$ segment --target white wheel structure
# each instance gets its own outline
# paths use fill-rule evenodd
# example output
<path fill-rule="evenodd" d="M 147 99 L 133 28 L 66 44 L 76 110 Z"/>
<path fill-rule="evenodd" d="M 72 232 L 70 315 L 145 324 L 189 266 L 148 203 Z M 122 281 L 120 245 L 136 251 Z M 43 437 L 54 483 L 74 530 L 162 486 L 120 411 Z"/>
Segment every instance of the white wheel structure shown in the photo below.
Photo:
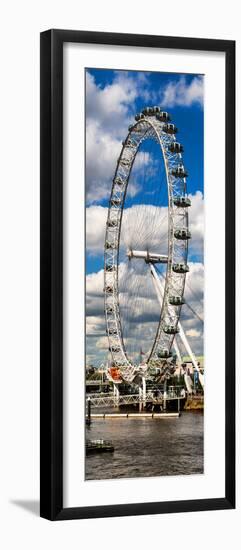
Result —
<path fill-rule="evenodd" d="M 186 274 L 189 270 L 187 263 L 188 241 L 191 236 L 188 227 L 188 209 L 191 205 L 186 189 L 186 173 L 182 158 L 183 147 L 176 139 L 177 128 L 171 123 L 169 114 L 163 111 L 158 107 L 147 107 L 135 117 L 136 122 L 130 126 L 117 163 L 111 191 L 106 228 L 104 259 L 104 294 L 106 329 L 113 366 L 117 367 L 123 380 L 132 383 L 138 374 L 143 373 L 151 366 L 155 365 L 160 367 L 172 358 L 172 348 L 175 336 L 179 331 L 179 319 L 184 298 L 183 298 Z M 158 265 L 164 267 L 162 300 L 159 317 L 152 343 L 145 357 L 145 365 L 136 364 L 128 350 L 128 338 L 123 337 L 124 322 L 122 318 L 119 282 L 121 268 L 120 261 L 120 248 L 122 240 L 123 226 L 123 215 L 130 179 L 138 152 L 146 140 L 150 142 L 154 140 L 163 164 L 168 203 L 166 207 L 168 221 L 166 229 L 166 250 L 163 250 L 161 243 L 153 250 L 146 246 L 135 249 L 130 243 L 125 251 L 131 269 L 134 261 L 145 266 L 145 282 L 149 285 L 148 276 L 154 286 L 158 284 L 156 268 Z M 142 219 L 142 227 L 148 224 L 148 219 Z M 145 334 L 141 334 L 139 346 L 145 338 Z M 160 215 L 160 209 L 156 208 L 156 216 Z M 131 304 L 132 298 L 131 291 L 128 300 Z M 137 233 L 142 232 L 137 227 Z M 138 301 L 137 295 L 134 302 Z"/>

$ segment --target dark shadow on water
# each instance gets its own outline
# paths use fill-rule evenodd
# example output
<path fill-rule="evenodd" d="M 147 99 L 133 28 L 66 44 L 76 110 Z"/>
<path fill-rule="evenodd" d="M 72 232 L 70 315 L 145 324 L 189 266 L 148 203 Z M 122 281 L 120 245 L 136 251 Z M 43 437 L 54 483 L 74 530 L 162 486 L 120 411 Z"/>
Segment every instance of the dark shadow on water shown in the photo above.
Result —
<path fill-rule="evenodd" d="M 35 515 L 39 516 L 40 512 L 40 502 L 36 500 L 11 500 L 10 502 L 15 505 L 20 507 Z"/>

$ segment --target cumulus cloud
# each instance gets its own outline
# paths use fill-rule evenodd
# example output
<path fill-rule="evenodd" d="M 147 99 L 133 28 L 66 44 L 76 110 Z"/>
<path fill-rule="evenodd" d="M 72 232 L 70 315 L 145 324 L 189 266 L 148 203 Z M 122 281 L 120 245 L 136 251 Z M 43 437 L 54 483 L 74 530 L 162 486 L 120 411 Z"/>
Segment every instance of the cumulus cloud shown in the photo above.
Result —
<path fill-rule="evenodd" d="M 121 246 L 125 255 L 128 247 L 138 249 L 151 243 L 153 252 L 160 248 L 160 241 L 162 244 L 162 252 L 165 253 L 162 241 L 163 236 L 167 234 L 167 207 L 157 207 L 153 205 L 145 205 L 140 204 L 131 206 L 123 211 L 121 238 Z M 86 209 L 86 238 L 87 252 L 93 255 L 103 255 L 108 208 L 100 206 L 91 206 Z M 144 230 L 144 221 L 148 221 L 148 224 Z"/>
<path fill-rule="evenodd" d="M 110 192 L 111 180 L 113 176 L 118 157 L 121 149 L 121 142 L 116 137 L 101 129 L 95 121 L 87 121 L 86 128 L 86 180 L 87 202 L 92 203 L 96 203 L 108 197 Z"/>
<path fill-rule="evenodd" d="M 89 315 L 86 319 L 86 331 L 89 337 L 97 337 L 98 335 L 102 335 L 105 330 L 105 321 L 104 316 L 93 316 Z"/>
<path fill-rule="evenodd" d="M 201 301 L 203 297 L 204 285 L 204 264 L 200 262 L 189 262 L 189 271 L 186 277 L 185 296 L 186 300 L 189 302 L 193 301 L 193 297 L 196 297 L 196 300 Z"/>
<path fill-rule="evenodd" d="M 100 128 L 97 122 L 91 120 L 86 123 L 86 178 L 87 200 L 89 204 L 97 203 L 102 200 L 109 197 L 113 178 L 118 158 L 122 148 L 122 141 L 117 138 L 114 132 L 110 133 L 104 128 Z M 150 154 L 139 152 L 135 160 L 132 173 L 132 178 L 136 178 L 143 167 L 151 162 Z M 132 181 L 129 192 L 131 197 L 134 197 L 141 189 L 137 182 Z M 122 136 L 124 139 L 127 129 L 128 123 Z M 156 168 L 153 164 L 153 173 Z"/>
<path fill-rule="evenodd" d="M 201 191 L 197 191 L 194 195 L 189 195 L 191 202 L 192 206 L 189 210 L 189 226 L 191 233 L 192 238 L 189 243 L 189 258 L 192 259 L 195 255 L 195 259 L 201 261 L 203 260 L 204 233 L 204 200 L 203 195 Z"/>
<path fill-rule="evenodd" d="M 190 337 L 194 337 L 196 338 L 201 336 L 201 332 L 196 330 L 197 329 L 190 329 L 186 331 L 186 336 Z"/>
<path fill-rule="evenodd" d="M 143 271 L 137 275 L 132 272 L 125 263 L 120 266 L 120 304 L 121 312 L 126 318 L 131 317 L 128 322 L 128 331 L 124 330 L 125 341 L 130 350 L 134 350 L 136 346 L 136 338 L 139 338 L 146 351 L 150 348 L 154 338 L 160 313 L 160 307 L 154 289 L 151 277 L 143 262 Z M 106 337 L 106 331 L 104 313 L 103 270 L 96 273 L 87 275 L 86 280 L 86 292 L 87 296 L 86 319 L 87 352 L 92 358 L 92 362 L 98 363 L 108 358 L 108 341 Z M 199 316 L 202 320 L 203 313 L 204 271 L 204 265 L 199 262 L 189 262 L 190 270 L 186 278 L 185 295 L 185 300 Z M 203 353 L 203 324 L 185 304 L 182 309 L 181 320 L 184 330 L 196 355 Z M 124 295 L 121 281 L 123 277 L 125 291 L 126 289 L 125 283 L 128 279 L 128 292 L 131 290 L 131 285 L 138 286 L 138 299 L 132 300 L 129 294 Z M 180 348 L 183 354 L 187 354 L 181 344 Z"/>
<path fill-rule="evenodd" d="M 89 274 L 86 277 L 86 312 L 87 318 L 100 317 L 104 320 L 104 296 L 103 292 L 104 282 L 104 273 L 103 269 L 98 272 Z M 88 318 L 87 320 L 87 329 L 88 327 Z"/>
<path fill-rule="evenodd" d="M 102 87 L 96 84 L 94 76 L 86 70 L 86 180 L 87 200 L 89 204 L 96 203 L 108 197 L 111 183 L 122 145 L 122 141 L 126 136 L 128 126 L 132 121 L 136 110 L 135 105 L 135 100 L 142 98 L 145 104 L 149 101 L 159 103 L 167 107 L 172 107 L 177 105 L 189 107 L 193 104 L 201 105 L 203 100 L 203 80 L 202 76 L 196 76 L 188 83 L 185 76 L 181 76 L 178 81 L 170 81 L 154 98 L 148 82 L 148 74 L 142 73 L 137 73 L 135 78 L 125 71 L 116 71 L 113 82 Z M 142 161 L 140 154 L 137 163 Z"/>
<path fill-rule="evenodd" d="M 108 129 L 113 133 L 113 128 L 117 137 L 121 138 L 123 132 L 126 128 L 125 122 L 128 121 L 129 115 L 128 116 L 129 105 L 133 103 L 138 93 L 136 85 L 133 80 L 127 77 L 126 73 L 118 72 L 112 84 L 109 84 L 102 88 L 96 85 L 94 77 L 88 72 L 86 72 L 86 112 L 87 120 L 97 122 L 100 127 Z"/>
<path fill-rule="evenodd" d="M 96 255 L 103 254 L 105 238 L 106 224 L 108 208 L 97 205 L 86 208 L 86 246 L 88 254 Z"/>
<path fill-rule="evenodd" d="M 181 76 L 179 80 L 175 82 L 171 81 L 167 84 L 165 88 L 160 91 L 161 103 L 163 106 L 170 107 L 180 106 L 189 107 L 194 104 L 202 106 L 203 102 L 203 77 L 198 75 L 193 78 L 190 83 L 187 82 L 187 78 L 185 76 Z"/>
<path fill-rule="evenodd" d="M 86 177 L 87 199 L 90 203 L 97 202 L 109 196 L 110 185 L 114 172 L 117 160 L 121 150 L 122 142 L 126 135 L 127 130 L 132 118 L 130 111 L 133 107 L 133 103 L 138 94 L 137 83 L 123 72 L 117 72 L 113 84 L 109 84 L 102 88 L 96 85 L 94 77 L 87 70 L 86 75 Z"/>
<path fill-rule="evenodd" d="M 139 204 L 125 209 L 123 215 L 123 226 L 121 245 L 125 245 L 125 249 L 130 247 L 139 249 L 143 245 L 143 241 L 149 241 L 154 248 L 152 251 L 160 251 L 160 241 L 162 248 L 162 253 L 166 253 L 166 243 L 165 235 L 167 232 L 167 207 L 156 207 L 153 205 L 143 205 Z M 86 238 L 87 252 L 92 255 L 100 256 L 103 255 L 108 208 L 97 205 L 92 205 L 86 209 Z M 189 227 L 193 238 L 189 241 L 189 256 L 190 260 L 203 261 L 204 218 L 204 202 L 202 193 L 198 191 L 193 195 L 189 195 L 193 206 L 189 210 Z M 143 219 L 148 220 L 148 226 L 152 229 L 144 228 Z M 145 247 L 149 242 L 145 242 Z"/>
<path fill-rule="evenodd" d="M 190 81 L 183 75 L 179 80 L 171 81 L 154 97 L 149 85 L 149 73 L 137 73 L 135 77 L 124 71 L 115 73 L 112 83 L 101 86 L 97 85 L 94 77 L 87 70 L 86 77 L 86 186 L 87 197 L 86 222 L 86 241 L 88 254 L 97 257 L 103 256 L 107 214 L 107 208 L 100 205 L 101 201 L 109 197 L 111 184 L 117 160 L 129 125 L 136 111 L 135 103 L 141 96 L 144 104 L 151 102 L 159 103 L 166 107 L 181 106 L 189 107 L 195 104 L 201 106 L 203 99 L 203 78 L 196 76 Z M 126 209 L 123 216 L 123 235 L 121 239 L 119 291 L 120 289 L 120 306 L 131 319 L 130 324 L 136 324 L 136 333 L 142 341 L 152 342 L 156 330 L 160 309 L 146 263 L 141 262 L 142 266 L 133 273 L 126 257 L 126 248 L 145 244 L 147 248 L 150 241 L 156 252 L 160 250 L 160 238 L 163 234 L 161 253 L 165 253 L 167 226 L 167 207 L 157 208 L 151 204 L 145 205 L 139 204 Z M 104 312 L 104 274 L 103 269 L 96 273 L 88 274 L 86 278 L 86 314 L 87 362 L 97 364 L 106 360 L 108 353 Z M 199 191 L 191 197 L 192 205 L 189 214 L 189 223 L 192 236 L 189 246 L 189 261 L 190 271 L 187 276 L 185 298 L 201 318 L 203 314 L 203 290 L 204 280 L 203 253 L 203 196 Z M 182 323 L 196 355 L 202 351 L 203 341 L 202 332 L 204 327 L 185 305 L 182 309 Z M 139 175 L 144 165 L 152 162 L 154 172 L 156 167 L 149 154 L 140 152 L 135 162 L 129 186 L 129 198 L 138 197 L 142 190 Z M 150 233 L 159 228 L 156 245 L 148 231 L 144 239 L 142 232 L 144 218 L 149 220 Z M 132 285 L 138 285 L 138 298 L 132 302 L 127 297 Z M 134 345 L 133 332 L 125 335 L 126 342 L 130 347 Z"/>
<path fill-rule="evenodd" d="M 108 350 L 109 344 L 108 345 L 108 340 L 107 336 L 103 336 L 97 340 L 96 345 L 97 348 L 105 350 Z"/>

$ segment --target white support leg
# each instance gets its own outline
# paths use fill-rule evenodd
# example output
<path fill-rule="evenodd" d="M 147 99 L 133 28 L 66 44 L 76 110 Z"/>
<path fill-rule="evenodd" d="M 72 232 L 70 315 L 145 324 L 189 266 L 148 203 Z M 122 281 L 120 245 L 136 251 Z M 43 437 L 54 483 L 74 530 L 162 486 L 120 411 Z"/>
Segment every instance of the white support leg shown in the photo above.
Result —
<path fill-rule="evenodd" d="M 164 383 L 164 387 L 163 400 L 163 408 L 164 412 L 166 412 L 167 398 L 167 382 L 165 379 Z"/>
<path fill-rule="evenodd" d="M 173 344 L 178 360 L 179 365 L 183 364 L 182 363 L 182 360 L 180 352 L 178 345 L 176 341 L 176 338 L 174 338 Z"/>
<path fill-rule="evenodd" d="M 140 384 L 139 389 L 139 412 L 141 412 L 143 407 L 142 397 L 143 395 L 142 388 Z"/>
<path fill-rule="evenodd" d="M 198 363 L 194 354 L 189 344 L 184 331 L 180 322 L 178 322 L 179 334 L 182 341 L 187 352 L 191 359 L 193 365 L 196 370 L 198 371 L 200 383 L 204 389 L 204 378 L 200 371 L 200 369 Z M 157 294 L 160 305 L 162 305 L 162 301 L 164 293 L 164 290 L 160 280 L 154 267 L 152 263 L 150 266 L 151 272 L 153 276 L 154 285 L 156 289 Z M 177 355 L 179 359 L 180 354 L 175 338 L 173 344 L 176 352 L 178 348 L 178 352 Z"/>
<path fill-rule="evenodd" d="M 178 322 L 179 334 L 182 341 L 188 354 L 190 357 L 195 370 L 197 370 L 199 376 L 199 380 L 202 387 L 204 388 L 204 376 L 201 374 L 199 366 L 195 356 L 189 344 L 184 331 L 180 322 Z"/>
<path fill-rule="evenodd" d="M 146 408 L 146 381 L 145 377 L 142 377 L 142 392 L 143 404 L 143 408 Z"/>
<path fill-rule="evenodd" d="M 114 383 L 113 385 L 114 393 L 114 402 L 116 407 L 120 406 L 119 405 L 119 389 L 118 385 Z"/>

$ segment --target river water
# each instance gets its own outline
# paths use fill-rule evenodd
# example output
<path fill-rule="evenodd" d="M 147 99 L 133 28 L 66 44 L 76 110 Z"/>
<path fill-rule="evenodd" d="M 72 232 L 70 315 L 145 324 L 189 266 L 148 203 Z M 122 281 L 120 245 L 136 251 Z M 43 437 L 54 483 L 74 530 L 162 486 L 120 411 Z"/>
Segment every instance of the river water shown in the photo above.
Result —
<path fill-rule="evenodd" d="M 198 411 L 186 411 L 178 418 L 153 419 L 149 418 L 135 419 L 128 418 L 102 419 L 93 419 L 91 425 L 86 428 L 86 439 L 101 439 L 112 440 L 115 449 L 113 453 L 103 453 L 88 455 L 86 459 L 86 480 L 159 476 L 197 474 L 203 473 L 203 413 Z"/>

